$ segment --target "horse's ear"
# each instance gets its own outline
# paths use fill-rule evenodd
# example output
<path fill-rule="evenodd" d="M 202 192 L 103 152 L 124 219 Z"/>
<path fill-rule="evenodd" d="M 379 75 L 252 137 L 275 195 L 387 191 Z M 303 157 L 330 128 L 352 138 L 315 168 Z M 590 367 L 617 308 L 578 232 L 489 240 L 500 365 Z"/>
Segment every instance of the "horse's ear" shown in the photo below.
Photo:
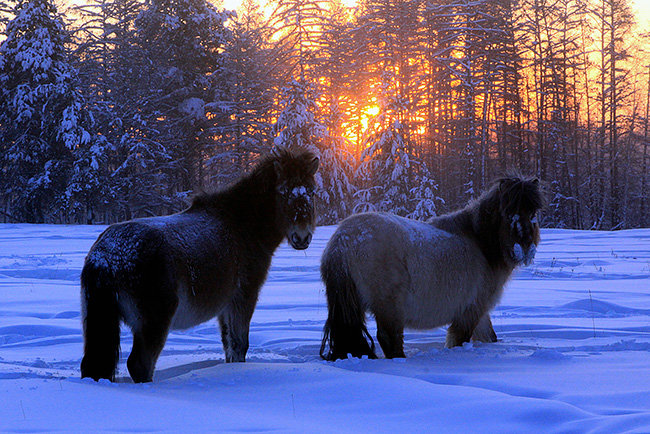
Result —
<path fill-rule="evenodd" d="M 498 194 L 497 196 L 499 212 L 503 215 L 505 215 L 507 209 L 510 205 L 510 198 L 511 188 L 514 182 L 513 178 L 506 176 L 498 180 L 497 192 Z"/>
<path fill-rule="evenodd" d="M 507 189 L 506 187 L 512 183 L 512 179 L 508 177 L 503 177 L 497 180 L 497 190 L 500 197 Z"/>
<path fill-rule="evenodd" d="M 537 179 L 536 177 L 532 179 L 532 183 L 534 186 L 538 186 L 540 182 L 538 178 Z"/>
<path fill-rule="evenodd" d="M 283 169 L 282 163 L 279 161 L 282 159 L 284 150 L 279 147 L 280 146 L 274 145 L 271 149 L 271 154 L 274 158 L 273 164 L 275 172 L 278 177 L 282 177 L 281 176 L 283 172 L 282 167 Z"/>
<path fill-rule="evenodd" d="M 318 169 L 319 165 L 319 159 L 318 157 L 314 157 L 310 162 L 308 165 L 308 172 L 310 176 L 314 176 Z"/>

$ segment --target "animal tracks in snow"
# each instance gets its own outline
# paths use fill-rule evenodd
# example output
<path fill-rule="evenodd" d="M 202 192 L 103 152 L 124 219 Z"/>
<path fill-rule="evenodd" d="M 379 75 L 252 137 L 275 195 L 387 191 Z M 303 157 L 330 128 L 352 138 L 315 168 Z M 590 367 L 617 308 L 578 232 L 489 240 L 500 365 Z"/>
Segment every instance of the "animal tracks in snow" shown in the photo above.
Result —
<path fill-rule="evenodd" d="M 78 380 L 83 345 L 79 307 L 79 276 L 85 254 L 104 227 L 31 225 L 0 225 L 0 392 L 17 405 L 0 407 L 0 431 L 25 429 L 84 429 L 65 414 L 96 414 L 98 425 L 111 430 L 172 430 L 186 428 L 187 420 L 203 421 L 194 427 L 233 430 L 321 431 L 362 428 L 384 431 L 394 428 L 463 430 L 481 428 L 499 431 L 650 431 L 650 229 L 610 232 L 596 232 L 544 229 L 534 264 L 517 272 L 491 317 L 500 342 L 493 344 L 472 343 L 455 349 L 444 349 L 445 330 L 405 331 L 405 359 L 321 361 L 318 355 L 327 308 L 319 271 L 319 257 L 335 227 L 319 227 L 310 248 L 300 253 L 283 244 L 276 254 L 250 327 L 250 348 L 246 364 L 225 365 L 216 319 L 185 331 L 171 332 L 159 361 L 153 385 L 101 384 Z M 127 377 L 126 363 L 132 336 L 124 329 L 118 376 Z M 120 421 L 101 426 L 100 414 L 117 411 Z M 164 422 L 142 417 L 142 414 L 182 414 Z M 251 425 L 249 404 L 256 408 L 256 423 Z M 205 411 L 220 415 L 211 426 Z M 369 331 L 376 335 L 374 319 L 368 318 Z M 340 420 L 324 416 L 334 410 Z M 86 405 L 102 410 L 88 413 Z M 52 404 L 38 406 L 39 399 Z"/>

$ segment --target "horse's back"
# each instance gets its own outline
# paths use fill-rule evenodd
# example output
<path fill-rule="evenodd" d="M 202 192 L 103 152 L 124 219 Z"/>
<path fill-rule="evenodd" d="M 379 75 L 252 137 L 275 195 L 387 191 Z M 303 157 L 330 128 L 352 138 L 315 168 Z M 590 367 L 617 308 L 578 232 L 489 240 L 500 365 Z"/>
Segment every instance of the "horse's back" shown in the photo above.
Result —
<path fill-rule="evenodd" d="M 86 258 L 86 263 L 107 271 L 111 274 L 115 275 L 132 271 L 144 262 L 159 259 L 152 257 L 158 253 L 160 247 L 164 242 L 164 238 L 158 230 L 135 220 L 109 226 L 98 238 L 91 248 Z"/>
<path fill-rule="evenodd" d="M 374 213 L 355 214 L 342 221 L 327 245 L 324 255 L 324 261 L 334 255 L 341 255 L 350 266 L 352 271 L 358 270 L 362 271 L 382 267 L 385 272 L 391 272 L 397 264 L 395 260 L 404 256 L 406 252 L 405 245 L 402 241 L 407 232 L 398 217 L 386 214 Z"/>
<path fill-rule="evenodd" d="M 471 248 L 463 238 L 435 227 L 429 224 L 390 214 L 378 213 L 364 213 L 349 217 L 342 222 L 330 241 L 326 250 L 326 255 L 336 251 L 343 252 L 349 260 L 357 259 L 366 263 L 384 263 L 392 267 L 396 261 L 400 263 L 405 267 L 413 266 L 430 261 L 435 262 L 446 262 L 450 256 L 462 255 Z"/>
<path fill-rule="evenodd" d="M 349 217 L 342 222 L 328 244 L 323 259 L 324 264 L 338 256 L 347 265 L 350 274 L 356 285 L 366 305 L 378 304 L 385 299 L 402 298 L 401 289 L 409 286 L 410 280 L 407 265 L 410 247 L 407 240 L 411 237 L 412 228 L 408 224 L 408 220 L 393 215 L 377 213 L 364 213 Z"/>
<path fill-rule="evenodd" d="M 227 237 L 216 219 L 205 216 L 182 213 L 166 216 L 137 219 L 109 226 L 100 236 L 89 252 L 87 260 L 103 265 L 109 268 L 125 271 L 140 262 L 154 259 L 159 260 L 163 255 L 168 260 L 175 263 L 188 261 L 193 258 L 198 261 L 205 259 L 213 261 L 224 255 L 224 245 L 227 241 Z"/>

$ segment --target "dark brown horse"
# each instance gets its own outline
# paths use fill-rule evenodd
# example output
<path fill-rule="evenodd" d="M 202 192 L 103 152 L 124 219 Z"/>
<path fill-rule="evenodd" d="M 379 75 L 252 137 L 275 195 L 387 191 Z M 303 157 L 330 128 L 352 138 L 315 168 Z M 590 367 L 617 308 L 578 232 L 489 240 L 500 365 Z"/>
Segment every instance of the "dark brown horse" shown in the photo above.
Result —
<path fill-rule="evenodd" d="M 486 342 L 497 341 L 488 313 L 501 297 L 504 285 L 517 265 L 531 263 L 539 240 L 539 227 L 535 216 L 542 205 L 542 197 L 537 180 L 509 177 L 498 180 L 489 191 L 460 211 L 432 219 L 425 223 L 387 214 L 369 213 L 352 216 L 342 222 L 328 243 L 321 260 L 321 274 L 326 287 L 328 314 L 320 355 L 327 360 L 366 355 L 374 359 L 374 343 L 365 326 L 365 311 L 371 311 L 377 321 L 377 337 L 386 358 L 405 357 L 403 349 L 403 328 L 428 329 L 448 324 L 446 347 L 458 346 L 472 338 Z"/>
<path fill-rule="evenodd" d="M 313 201 L 314 177 L 320 161 L 310 152 L 275 149 L 272 155 L 265 158 L 246 176 L 225 190 L 196 197 L 190 207 L 181 213 L 168 216 L 139 219 L 113 225 L 101 234 L 87 255 L 81 277 L 81 296 L 84 342 L 84 355 L 81 365 L 81 377 L 113 379 L 119 357 L 120 321 L 128 325 L 133 332 L 133 347 L 127 362 L 129 372 L 134 382 L 151 382 L 155 366 L 170 329 L 186 329 L 218 316 L 226 362 L 244 362 L 249 345 L 249 327 L 260 289 L 266 277 L 274 251 L 285 237 L 294 249 L 302 250 L 309 246 L 314 228 L 314 208 Z"/>

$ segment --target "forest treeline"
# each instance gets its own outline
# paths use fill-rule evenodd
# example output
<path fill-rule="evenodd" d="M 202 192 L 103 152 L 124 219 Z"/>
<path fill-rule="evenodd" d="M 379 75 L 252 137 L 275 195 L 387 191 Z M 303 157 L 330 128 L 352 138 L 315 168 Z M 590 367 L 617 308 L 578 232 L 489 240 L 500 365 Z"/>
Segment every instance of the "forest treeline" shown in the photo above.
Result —
<path fill-rule="evenodd" d="M 361 0 L 353 9 L 335 0 L 275 0 L 266 4 L 245 0 L 236 13 L 202 0 L 95 0 L 64 7 L 49 0 L 0 1 L 0 222 L 105 223 L 184 209 L 193 192 L 218 188 L 233 181 L 273 146 L 308 147 L 321 157 L 317 192 L 320 223 L 334 223 L 353 212 L 379 210 L 422 219 L 454 209 L 480 194 L 493 179 L 514 170 L 542 179 L 548 203 L 541 220 L 545 226 L 597 229 L 618 229 L 650 225 L 649 162 L 650 56 L 644 51 L 649 36 L 636 23 L 627 0 Z"/>

